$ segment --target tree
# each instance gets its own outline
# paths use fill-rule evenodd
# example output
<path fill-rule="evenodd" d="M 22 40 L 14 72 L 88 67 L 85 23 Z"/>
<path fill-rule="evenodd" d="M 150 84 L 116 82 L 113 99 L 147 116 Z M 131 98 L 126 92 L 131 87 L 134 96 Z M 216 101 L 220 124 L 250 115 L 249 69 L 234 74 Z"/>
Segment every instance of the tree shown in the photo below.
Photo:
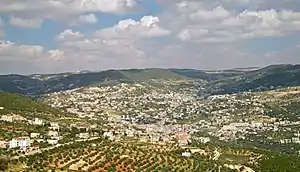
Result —
<path fill-rule="evenodd" d="M 6 157 L 0 157 L 0 171 L 7 171 L 8 167 L 9 161 Z"/>
<path fill-rule="evenodd" d="M 116 166 L 113 164 L 112 164 L 108 167 L 108 171 L 111 172 L 115 172 L 116 170 Z"/>

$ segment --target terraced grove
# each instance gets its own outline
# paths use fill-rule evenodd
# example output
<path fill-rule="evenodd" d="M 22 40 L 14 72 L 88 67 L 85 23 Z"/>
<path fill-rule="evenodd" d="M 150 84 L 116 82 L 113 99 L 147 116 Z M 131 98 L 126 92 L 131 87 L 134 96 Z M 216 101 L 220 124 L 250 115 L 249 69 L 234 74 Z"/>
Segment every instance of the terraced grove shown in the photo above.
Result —
<path fill-rule="evenodd" d="M 178 147 L 171 145 L 150 145 L 145 143 L 131 142 L 113 142 L 103 139 L 99 139 L 93 141 L 76 143 L 56 148 L 42 153 L 38 155 L 30 156 L 13 161 L 10 166 L 11 171 L 91 171 L 95 172 L 110 171 L 118 171 L 122 172 L 137 171 L 149 172 L 156 171 L 176 172 L 185 171 L 232 171 L 216 161 L 209 160 L 208 157 L 195 154 L 188 158 L 182 157 L 181 154 L 184 150 Z"/>

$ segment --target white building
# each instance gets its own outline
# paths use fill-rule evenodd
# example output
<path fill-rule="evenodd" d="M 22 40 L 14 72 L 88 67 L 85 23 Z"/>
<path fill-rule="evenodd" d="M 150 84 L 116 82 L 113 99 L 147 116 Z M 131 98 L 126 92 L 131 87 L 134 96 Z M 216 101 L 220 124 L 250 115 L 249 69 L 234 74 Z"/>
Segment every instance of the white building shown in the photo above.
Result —
<path fill-rule="evenodd" d="M 49 139 L 48 138 L 47 143 L 53 145 L 57 145 L 58 144 L 58 140 L 53 139 Z"/>
<path fill-rule="evenodd" d="M 110 131 L 108 132 L 104 132 L 103 135 L 104 137 L 108 137 L 109 140 L 113 140 L 114 138 L 114 136 L 112 132 Z"/>
<path fill-rule="evenodd" d="M 224 131 L 237 131 L 238 129 L 236 126 L 232 125 L 223 125 L 223 127 L 219 130 Z"/>
<path fill-rule="evenodd" d="M 88 139 L 89 137 L 89 133 L 80 133 L 78 136 L 79 138 L 84 139 Z"/>
<path fill-rule="evenodd" d="M 9 122 L 13 122 L 13 116 L 9 115 L 2 115 L 0 120 Z"/>
<path fill-rule="evenodd" d="M 134 137 L 134 132 L 131 130 L 126 130 L 126 135 L 129 137 Z"/>
<path fill-rule="evenodd" d="M 51 122 L 50 125 L 49 129 L 59 131 L 59 127 L 60 128 L 58 123 L 55 123 Z"/>
<path fill-rule="evenodd" d="M 37 118 L 36 117 L 33 123 L 35 125 L 43 125 L 43 121 L 44 120 Z"/>
<path fill-rule="evenodd" d="M 94 124 L 89 127 L 92 129 L 93 129 L 97 128 L 97 124 Z"/>
<path fill-rule="evenodd" d="M 18 137 L 20 138 L 15 138 L 10 141 L 9 144 L 9 148 L 16 148 L 20 147 L 22 149 L 26 148 L 30 146 L 30 139 L 27 137 Z"/>
<path fill-rule="evenodd" d="M 189 152 L 183 152 L 182 155 L 184 157 L 190 157 L 191 155 L 191 153 Z"/>
<path fill-rule="evenodd" d="M 49 137 L 57 137 L 58 136 L 58 132 L 56 131 L 49 131 L 48 134 Z"/>
<path fill-rule="evenodd" d="M 30 138 L 38 138 L 40 135 L 40 133 L 31 133 L 30 136 Z"/>
<path fill-rule="evenodd" d="M 292 139 L 292 143 L 300 144 L 298 143 L 300 143 L 300 139 L 296 137 L 293 137 Z"/>
<path fill-rule="evenodd" d="M 199 140 L 200 142 L 205 144 L 206 143 L 210 142 L 211 141 L 209 137 L 200 137 Z"/>

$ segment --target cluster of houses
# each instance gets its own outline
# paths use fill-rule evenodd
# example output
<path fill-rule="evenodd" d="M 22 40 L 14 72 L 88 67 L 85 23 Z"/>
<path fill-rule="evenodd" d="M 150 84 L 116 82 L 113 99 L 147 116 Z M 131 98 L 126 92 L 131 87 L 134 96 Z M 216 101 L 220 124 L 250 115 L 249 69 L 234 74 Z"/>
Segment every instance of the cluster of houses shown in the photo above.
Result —
<path fill-rule="evenodd" d="M 293 129 L 291 128 L 294 128 L 290 126 L 298 126 L 300 123 L 299 121 L 294 122 L 292 121 L 279 121 L 275 122 L 277 118 L 271 118 L 267 121 L 263 122 L 235 122 L 224 125 L 223 125 L 219 128 L 212 125 L 208 127 L 205 125 L 200 125 L 200 129 L 203 127 L 210 130 L 215 131 L 213 132 L 208 132 L 211 136 L 218 137 L 219 140 L 228 141 L 230 141 L 240 139 L 247 139 L 247 136 L 251 135 L 258 136 L 265 132 L 285 132 L 294 133 L 295 135 L 300 136 L 299 134 L 297 135 L 298 130 L 297 128 Z M 282 144 L 293 143 L 300 143 L 299 137 L 294 137 L 277 140 L 274 140 L 275 138 L 270 137 L 266 137 L 266 139 L 273 140 L 280 143 Z"/>
<path fill-rule="evenodd" d="M 8 114 L 6 115 L 2 115 L 0 119 L 2 121 L 10 122 L 19 121 L 24 121 L 27 119 L 21 116 L 22 115 L 14 114 Z"/>
<path fill-rule="evenodd" d="M 196 125 L 183 125 L 173 124 L 175 125 L 170 124 L 166 125 L 162 123 L 158 124 L 126 124 L 126 126 L 120 124 L 114 123 L 109 123 L 104 126 L 109 126 L 110 130 L 104 130 L 103 136 L 111 140 L 118 141 L 122 139 L 122 137 L 129 137 L 137 139 L 143 142 L 148 142 L 157 144 L 161 144 L 172 143 L 177 144 L 181 146 L 187 145 L 194 140 L 200 143 L 207 143 L 211 141 L 209 137 L 192 137 L 192 134 L 198 131 L 196 128 Z"/>
<path fill-rule="evenodd" d="M 36 147 L 41 143 L 46 143 L 53 146 L 55 145 L 59 145 L 59 141 L 63 139 L 63 137 L 60 133 L 61 128 L 59 124 L 55 122 L 46 121 L 46 120 L 38 118 L 35 118 L 31 120 L 27 119 L 22 116 L 18 114 L 5 114 L 7 115 L 2 115 L 0 118 L 1 121 L 17 123 L 27 123 L 31 125 L 38 125 L 42 126 L 47 127 L 47 132 L 45 133 L 41 133 L 37 131 L 36 132 L 28 133 L 29 134 L 21 137 L 16 137 L 9 140 L 0 141 L 0 148 L 7 149 L 19 149 L 25 151 L 29 151 L 32 147 Z M 74 127 L 78 129 L 78 131 L 83 131 L 79 133 L 77 135 L 78 140 L 79 139 L 87 139 L 94 135 L 89 132 L 89 131 L 97 128 L 97 125 L 92 125 L 88 123 L 82 122 L 78 122 L 70 125 L 69 127 L 71 130 L 73 126 Z"/>
<path fill-rule="evenodd" d="M 29 149 L 31 144 L 32 145 L 36 140 L 39 144 L 41 142 L 45 142 L 52 145 L 56 145 L 62 137 L 60 136 L 59 135 L 58 131 L 49 130 L 47 134 L 47 136 L 41 136 L 41 134 L 39 133 L 30 133 L 30 136 L 18 137 L 14 138 L 9 141 L 2 141 L 2 144 L 0 144 L 0 147 L 5 148 L 13 149 L 15 148 L 19 148 L 23 150 Z"/>
<path fill-rule="evenodd" d="M 259 115 L 264 115 L 264 106 L 258 102 L 260 96 L 253 96 L 241 95 L 245 98 L 239 98 L 242 96 L 235 94 L 209 96 L 206 101 L 200 101 L 195 96 L 198 87 L 185 87 L 181 88 L 173 83 L 163 83 L 165 87 L 170 87 L 170 89 L 166 90 L 159 87 L 155 88 L 151 83 L 143 83 L 125 84 L 120 84 L 97 87 L 86 87 L 85 89 L 64 91 L 48 95 L 47 100 L 51 106 L 59 108 L 65 108 L 70 112 L 78 114 L 81 117 L 87 117 L 91 119 L 102 119 L 114 124 L 119 124 L 123 127 L 132 124 L 137 128 L 141 128 L 145 125 L 154 125 L 155 127 L 150 127 L 144 132 L 135 131 L 141 140 L 147 140 L 150 134 L 151 141 L 162 140 L 166 141 L 173 140 L 169 136 L 173 127 L 181 121 L 192 121 L 200 116 L 207 116 L 208 118 L 203 125 L 208 128 L 214 128 L 221 129 L 215 134 L 210 134 L 214 137 L 216 136 L 223 140 L 228 140 L 239 131 L 243 131 L 240 126 L 234 126 L 229 123 L 239 122 L 234 120 L 234 116 L 244 117 L 246 112 L 240 112 L 237 107 L 250 106 L 248 113 Z M 195 127 L 196 121 L 192 125 L 193 131 L 182 129 L 190 134 L 200 130 L 204 126 L 198 125 Z M 199 142 L 207 143 L 211 140 L 208 138 L 206 139 L 198 139 Z M 159 125 L 163 120 L 174 125 Z M 259 123 L 248 126 L 250 128 L 256 127 Z M 117 114 L 118 117 L 113 117 L 113 114 Z M 173 132 L 178 132 L 181 130 L 174 130 Z M 60 97 L 69 97 L 63 99 Z"/>
<path fill-rule="evenodd" d="M 300 144 L 300 135 L 299 130 L 296 134 L 295 132 L 294 135 L 296 137 L 282 139 L 279 141 L 281 145 L 282 144 L 290 144 L 291 143 L 296 144 Z"/>
<path fill-rule="evenodd" d="M 44 136 L 37 132 L 32 133 L 28 133 L 30 134 L 30 136 L 22 137 L 18 137 L 14 138 L 9 141 L 1 141 L 0 147 L 12 149 L 19 148 L 22 150 L 28 150 L 33 143 L 34 141 L 41 142 L 45 142 L 52 145 L 58 144 L 58 142 L 61 138 L 61 136 L 59 136 L 59 132 L 60 128 L 59 124 L 54 122 L 50 122 L 48 127 L 48 131 L 47 135 Z M 27 122 L 28 124 L 35 125 L 43 125 L 47 122 L 44 120 L 39 118 L 35 118 L 32 120 L 27 119 L 22 116 L 18 114 L 5 114 L 7 115 L 2 115 L 0 119 L 1 121 L 12 122 Z"/>

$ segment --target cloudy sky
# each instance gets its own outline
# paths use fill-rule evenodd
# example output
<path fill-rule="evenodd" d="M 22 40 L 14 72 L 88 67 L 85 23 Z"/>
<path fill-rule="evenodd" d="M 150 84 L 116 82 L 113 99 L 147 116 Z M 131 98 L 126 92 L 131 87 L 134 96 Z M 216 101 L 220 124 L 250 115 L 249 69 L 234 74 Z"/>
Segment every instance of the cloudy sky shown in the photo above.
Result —
<path fill-rule="evenodd" d="M 289 63 L 300 63 L 300 0 L 295 0 L 0 0 L 0 73 L 19 73 L 23 74 L 34 73 L 42 73 L 87 70 L 99 70 L 115 68 L 146 68 L 151 67 L 176 68 L 217 69 L 256 66 L 265 66 L 270 64 Z"/>

